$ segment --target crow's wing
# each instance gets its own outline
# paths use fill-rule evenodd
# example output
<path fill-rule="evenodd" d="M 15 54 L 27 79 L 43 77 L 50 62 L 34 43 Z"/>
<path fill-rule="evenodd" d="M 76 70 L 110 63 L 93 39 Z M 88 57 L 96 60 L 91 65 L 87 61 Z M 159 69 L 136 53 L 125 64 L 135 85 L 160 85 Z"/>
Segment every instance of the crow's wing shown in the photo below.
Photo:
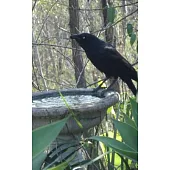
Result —
<path fill-rule="evenodd" d="M 103 62 L 103 66 L 102 69 L 106 69 L 102 72 L 105 72 L 108 76 L 110 73 L 110 76 L 117 76 L 121 78 L 128 77 L 136 81 L 137 81 L 137 73 L 136 71 L 128 61 L 114 48 L 110 45 L 105 45 L 105 47 L 104 48 L 100 48 L 100 55 L 99 57 L 102 64 Z M 106 66 L 108 67 L 105 67 Z"/>

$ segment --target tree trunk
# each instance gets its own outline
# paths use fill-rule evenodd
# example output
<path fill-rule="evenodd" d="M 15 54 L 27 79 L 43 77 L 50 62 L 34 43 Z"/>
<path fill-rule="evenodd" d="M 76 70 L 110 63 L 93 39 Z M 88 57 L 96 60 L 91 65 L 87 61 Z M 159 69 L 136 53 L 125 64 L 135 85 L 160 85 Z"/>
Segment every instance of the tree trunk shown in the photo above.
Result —
<path fill-rule="evenodd" d="M 80 47 L 73 39 L 72 41 L 72 45 L 73 51 L 72 49 L 73 58 L 75 73 L 76 85 L 78 88 L 83 87 L 87 86 L 86 85 L 84 73 L 83 66 L 83 60 L 80 51 L 79 52 Z M 77 11 L 78 7 L 79 9 L 78 0 L 69 0 L 69 9 L 70 21 L 69 26 L 70 24 L 70 30 L 71 34 L 78 34 L 79 26 L 79 20 L 78 9 Z"/>
<path fill-rule="evenodd" d="M 116 29 L 112 27 L 108 27 L 110 28 L 106 29 L 105 34 L 106 42 L 110 43 L 111 44 L 116 48 L 116 40 L 114 34 L 114 33 L 116 30 Z M 101 12 L 103 12 L 103 17 L 104 25 L 105 27 L 108 23 L 107 14 L 107 7 L 106 9 L 107 5 L 107 1 L 105 0 L 101 0 L 102 6 L 103 9 L 105 9 Z M 119 83 L 117 80 L 112 87 L 116 91 L 120 93 L 120 90 Z M 110 83 L 115 79 L 113 78 L 111 78 L 110 81 Z M 110 0 L 108 0 L 108 4 L 111 5 L 111 4 Z"/>

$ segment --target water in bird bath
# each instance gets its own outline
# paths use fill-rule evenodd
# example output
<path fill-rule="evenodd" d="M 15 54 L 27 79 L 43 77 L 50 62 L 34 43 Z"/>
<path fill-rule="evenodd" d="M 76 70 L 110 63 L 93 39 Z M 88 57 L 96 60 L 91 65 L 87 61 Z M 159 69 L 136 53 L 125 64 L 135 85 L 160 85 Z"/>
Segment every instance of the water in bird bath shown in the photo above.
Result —
<path fill-rule="evenodd" d="M 63 99 L 59 96 L 55 97 L 50 97 L 41 99 L 33 100 L 32 103 L 32 107 L 36 108 L 40 107 L 43 108 L 56 107 L 60 107 L 65 106 L 65 101 L 64 103 Z M 81 104 L 85 105 L 93 102 L 97 102 L 101 100 L 101 98 L 89 95 L 72 95 L 70 96 L 64 96 L 64 97 L 66 101 L 69 106 L 81 105 Z"/>

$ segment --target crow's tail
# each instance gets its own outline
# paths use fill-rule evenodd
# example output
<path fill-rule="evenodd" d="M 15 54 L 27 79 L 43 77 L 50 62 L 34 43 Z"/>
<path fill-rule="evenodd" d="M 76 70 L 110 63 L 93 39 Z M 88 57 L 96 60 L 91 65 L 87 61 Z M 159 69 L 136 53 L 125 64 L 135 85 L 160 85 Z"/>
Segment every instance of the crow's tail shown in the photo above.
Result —
<path fill-rule="evenodd" d="M 129 88 L 136 97 L 137 91 L 137 90 L 133 83 L 131 79 L 127 79 L 123 81 L 128 85 Z"/>

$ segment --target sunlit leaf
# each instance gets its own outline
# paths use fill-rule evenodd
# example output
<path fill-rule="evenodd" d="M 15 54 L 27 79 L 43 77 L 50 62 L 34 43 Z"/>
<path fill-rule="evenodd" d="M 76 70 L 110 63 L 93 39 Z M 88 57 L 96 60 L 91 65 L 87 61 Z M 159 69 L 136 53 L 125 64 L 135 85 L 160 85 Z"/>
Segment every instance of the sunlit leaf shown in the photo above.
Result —
<path fill-rule="evenodd" d="M 46 169 L 49 170 L 63 170 L 68 167 L 69 163 L 68 165 L 68 162 L 64 161 L 66 162 L 63 162 L 60 164 L 54 167 Z"/>
<path fill-rule="evenodd" d="M 76 154 L 77 153 L 74 154 L 65 161 L 54 167 L 46 169 L 49 170 L 63 170 L 69 166 L 69 162 L 70 162 L 75 158 Z"/>
<path fill-rule="evenodd" d="M 110 114 L 115 113 L 113 106 L 109 107 L 107 110 L 107 114 Z"/>
<path fill-rule="evenodd" d="M 126 144 L 132 148 L 137 152 L 138 148 L 138 133 L 137 129 L 126 123 L 115 120 L 114 119 L 114 124 L 115 126 L 118 130 L 122 138 L 125 143 Z"/>
<path fill-rule="evenodd" d="M 133 150 L 132 148 L 127 145 L 112 138 L 99 136 L 95 136 L 88 138 L 91 139 L 99 141 L 103 143 L 107 146 L 112 148 L 113 150 L 121 155 L 126 157 L 136 162 L 137 162 L 138 158 L 138 153 Z"/>
<path fill-rule="evenodd" d="M 72 115 L 78 126 L 82 129 L 83 127 L 81 123 L 76 117 L 76 116 L 72 110 L 71 109 L 65 98 L 59 90 L 59 93 L 66 106 Z"/>

